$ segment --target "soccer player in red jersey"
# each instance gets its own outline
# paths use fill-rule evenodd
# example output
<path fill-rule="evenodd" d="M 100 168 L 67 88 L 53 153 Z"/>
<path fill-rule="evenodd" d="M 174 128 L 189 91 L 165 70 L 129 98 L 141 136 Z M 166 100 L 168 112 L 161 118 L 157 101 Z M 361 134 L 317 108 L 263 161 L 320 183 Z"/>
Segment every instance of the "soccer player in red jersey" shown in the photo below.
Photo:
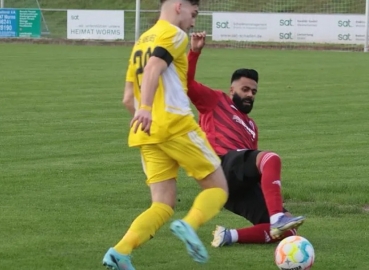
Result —
<path fill-rule="evenodd" d="M 229 198 L 224 208 L 249 220 L 254 226 L 240 229 L 228 229 L 222 226 L 217 226 L 214 232 L 213 247 L 219 247 L 236 243 L 269 243 L 278 241 L 282 238 L 296 234 L 296 228 L 304 222 L 304 216 L 294 217 L 283 207 L 283 201 L 281 193 L 281 159 L 276 153 L 258 150 L 258 130 L 254 120 L 249 117 L 258 89 L 258 72 L 252 69 L 239 69 L 234 72 L 231 78 L 231 84 L 229 94 L 219 90 L 215 90 L 195 81 L 196 65 L 202 49 L 205 44 L 205 33 L 194 33 L 191 38 L 191 49 L 188 56 L 189 63 L 188 78 L 188 96 L 199 112 L 199 122 L 201 127 L 205 132 L 210 143 L 222 161 L 222 166 L 226 176 L 229 188 Z"/>

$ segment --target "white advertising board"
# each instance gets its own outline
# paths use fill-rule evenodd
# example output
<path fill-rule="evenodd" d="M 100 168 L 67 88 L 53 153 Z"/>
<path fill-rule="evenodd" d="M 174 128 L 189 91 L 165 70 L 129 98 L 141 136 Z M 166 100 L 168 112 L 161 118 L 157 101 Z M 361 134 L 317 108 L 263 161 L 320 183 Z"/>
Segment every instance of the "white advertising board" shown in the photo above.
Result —
<path fill-rule="evenodd" d="M 212 37 L 214 41 L 226 40 L 256 42 L 292 42 L 315 43 L 348 44 L 365 44 L 365 30 L 366 24 L 365 15 L 327 14 L 302 14 L 280 13 L 213 13 L 212 32 Z"/>
<path fill-rule="evenodd" d="M 105 40 L 120 40 L 124 39 L 124 11 L 96 10 L 67 10 L 67 39 L 82 39 Z"/>

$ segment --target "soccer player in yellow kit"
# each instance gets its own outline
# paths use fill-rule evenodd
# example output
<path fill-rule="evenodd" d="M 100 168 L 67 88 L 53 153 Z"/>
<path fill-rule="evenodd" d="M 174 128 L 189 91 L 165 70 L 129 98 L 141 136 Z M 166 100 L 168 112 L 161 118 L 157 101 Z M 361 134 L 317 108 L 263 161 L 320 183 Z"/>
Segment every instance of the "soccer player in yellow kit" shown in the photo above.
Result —
<path fill-rule="evenodd" d="M 161 13 L 158 22 L 141 36 L 134 46 L 130 59 L 126 80 L 125 95 L 134 94 L 134 108 L 127 106 L 134 115 L 131 124 L 129 139 L 129 147 L 139 147 L 141 153 L 143 168 L 147 178 L 146 182 L 151 189 L 152 206 L 136 218 L 122 239 L 113 247 L 108 250 L 103 259 L 103 263 L 108 269 L 121 270 L 134 270 L 130 257 L 131 251 L 153 237 L 158 229 L 172 217 L 176 199 L 176 180 L 179 167 L 183 167 L 189 175 L 196 179 L 203 190 L 199 193 L 187 215 L 182 219 L 173 221 L 170 226 L 171 232 L 185 243 L 189 255 L 197 262 L 204 263 L 209 259 L 206 249 L 196 234 L 196 229 L 219 213 L 227 200 L 228 192 L 226 180 L 218 158 L 194 118 L 187 95 L 187 73 L 188 65 L 186 53 L 188 42 L 188 37 L 186 33 L 194 25 L 198 10 L 199 0 L 162 0 Z"/>

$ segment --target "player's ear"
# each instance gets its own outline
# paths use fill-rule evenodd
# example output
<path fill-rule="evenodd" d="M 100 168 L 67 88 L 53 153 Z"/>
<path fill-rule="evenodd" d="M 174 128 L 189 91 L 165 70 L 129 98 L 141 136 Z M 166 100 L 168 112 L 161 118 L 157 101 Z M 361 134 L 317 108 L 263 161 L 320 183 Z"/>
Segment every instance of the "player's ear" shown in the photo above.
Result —
<path fill-rule="evenodd" d="M 234 89 L 232 85 L 229 90 L 229 93 L 232 97 L 234 94 Z"/>
<path fill-rule="evenodd" d="M 181 1 L 179 1 L 175 3 L 175 9 L 178 15 L 179 14 L 180 14 L 182 6 L 182 5 Z"/>

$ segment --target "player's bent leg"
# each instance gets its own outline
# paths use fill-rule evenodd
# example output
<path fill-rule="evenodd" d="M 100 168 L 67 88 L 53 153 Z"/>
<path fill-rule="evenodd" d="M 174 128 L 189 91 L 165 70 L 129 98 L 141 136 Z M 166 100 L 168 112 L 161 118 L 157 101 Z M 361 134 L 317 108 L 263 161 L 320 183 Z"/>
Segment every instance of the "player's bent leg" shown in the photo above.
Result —
<path fill-rule="evenodd" d="M 135 249 L 154 237 L 155 233 L 169 220 L 174 213 L 173 208 L 176 196 L 175 192 L 176 188 L 176 181 L 173 179 L 165 181 L 149 185 L 150 186 L 152 197 L 152 202 L 151 207 L 136 218 L 121 241 L 113 248 L 109 249 L 103 260 L 103 265 L 115 270 L 127 269 L 132 270 L 134 269 L 131 263 L 129 254 Z"/>
<path fill-rule="evenodd" d="M 109 269 L 118 270 L 135 270 L 131 263 L 130 255 L 133 250 L 153 238 L 158 229 L 170 219 L 174 212 L 173 208 L 176 198 L 176 182 L 175 178 L 177 174 L 178 166 L 176 162 L 172 160 L 162 152 L 159 151 L 153 146 L 146 149 L 141 149 L 143 156 L 143 163 L 147 177 L 147 184 L 150 186 L 152 201 L 151 207 L 138 216 L 133 222 L 123 238 L 112 248 L 110 248 L 103 258 L 103 265 Z M 148 157 L 152 157 L 151 161 Z M 152 153 L 153 148 L 155 153 Z"/>
<path fill-rule="evenodd" d="M 169 220 L 174 213 L 172 206 L 175 200 L 175 180 L 173 179 L 150 185 L 153 201 L 150 208 L 145 211 L 134 220 L 124 237 L 114 248 L 122 254 L 130 254 L 132 250 L 140 246 L 147 241 L 153 238 L 158 229 Z"/>
<path fill-rule="evenodd" d="M 261 175 L 261 186 L 270 217 L 270 234 L 273 239 L 277 239 L 283 236 L 286 231 L 296 228 L 302 224 L 305 219 L 303 216 L 295 217 L 289 217 L 283 213 L 283 203 L 281 191 L 281 160 L 279 156 L 275 153 L 271 152 L 260 152 L 256 158 L 256 165 L 258 168 Z"/>
<path fill-rule="evenodd" d="M 279 217 L 283 215 L 283 201 L 281 191 L 281 161 L 280 157 L 276 154 L 272 152 L 260 152 L 256 158 L 256 165 L 258 168 L 261 175 L 261 187 L 265 200 L 266 205 L 271 219 L 271 223 L 274 223 Z"/>
<path fill-rule="evenodd" d="M 226 202 L 228 198 L 228 189 L 222 168 L 218 167 L 215 171 L 210 174 L 203 179 L 198 181 L 199 185 L 202 187 L 203 191 L 198 194 L 191 209 L 188 214 L 184 219 L 188 223 L 196 230 L 202 225 L 207 222 L 218 214 L 221 210 Z"/>
<path fill-rule="evenodd" d="M 170 155 L 186 170 L 188 175 L 198 179 L 203 179 L 198 181 L 204 190 L 197 196 L 188 214 L 181 220 L 174 221 L 171 225 L 171 229 L 174 234 L 185 243 L 188 252 L 193 259 L 198 262 L 203 263 L 208 260 L 208 254 L 203 244 L 196 234 L 196 230 L 202 225 L 219 213 L 227 200 L 228 192 L 226 180 L 222 169 L 220 165 L 220 160 L 211 147 L 202 131 L 199 129 L 176 139 L 165 145 L 165 151 Z"/>
<path fill-rule="evenodd" d="M 199 182 L 204 189 L 196 198 L 188 214 L 181 220 L 174 221 L 171 225 L 171 229 L 174 234 L 186 244 L 186 247 L 189 254 L 194 260 L 200 263 L 205 263 L 208 259 L 208 254 L 203 244 L 195 232 L 200 226 L 208 221 L 220 212 L 227 199 L 227 187 L 223 185 L 222 181 L 221 181 L 216 178 L 224 175 L 220 166 L 217 170 L 205 179 Z M 214 179 L 210 177 L 215 177 Z"/>
<path fill-rule="evenodd" d="M 202 225 L 218 214 L 226 202 L 228 196 L 227 191 L 227 187 L 221 179 L 224 175 L 220 166 L 215 172 L 212 173 L 204 179 L 199 182 L 204 190 L 198 194 L 189 212 L 182 220 L 178 220 L 172 223 L 172 230 L 181 240 L 185 242 L 189 253 L 194 259 L 195 261 L 203 263 L 207 261 L 207 251 L 200 240 L 194 232 Z"/>
<path fill-rule="evenodd" d="M 136 218 L 123 238 L 114 248 L 109 249 L 103 260 L 103 265 L 108 267 L 109 269 L 120 270 L 134 270 L 130 260 L 130 254 L 132 250 L 140 246 L 149 240 L 153 238 L 158 229 L 170 219 L 174 212 L 171 206 L 163 203 L 153 202 L 150 208 L 148 209 Z"/>

